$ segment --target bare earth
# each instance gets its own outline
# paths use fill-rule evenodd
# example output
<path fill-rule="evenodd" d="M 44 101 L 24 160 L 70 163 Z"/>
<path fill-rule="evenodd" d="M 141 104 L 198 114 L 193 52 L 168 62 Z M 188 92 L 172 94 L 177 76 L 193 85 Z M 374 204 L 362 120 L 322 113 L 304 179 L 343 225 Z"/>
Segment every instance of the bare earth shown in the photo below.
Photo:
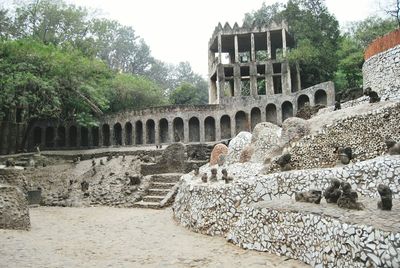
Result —
<path fill-rule="evenodd" d="M 31 223 L 31 231 L 0 230 L 0 267 L 169 267 L 310 267 L 300 262 L 263 252 L 247 251 L 229 243 L 220 237 L 212 237 L 194 233 L 176 224 L 172 218 L 171 209 L 163 210 L 129 209 L 105 207 L 77 208 L 40 207 L 30 209 Z"/>

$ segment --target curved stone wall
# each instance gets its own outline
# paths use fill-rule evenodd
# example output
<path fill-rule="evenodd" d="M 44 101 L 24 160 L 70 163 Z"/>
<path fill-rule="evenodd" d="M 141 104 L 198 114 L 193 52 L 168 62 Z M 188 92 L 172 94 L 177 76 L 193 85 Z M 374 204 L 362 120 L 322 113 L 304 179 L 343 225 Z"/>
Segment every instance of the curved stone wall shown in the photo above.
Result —
<path fill-rule="evenodd" d="M 370 87 L 380 95 L 382 100 L 389 99 L 400 99 L 400 29 L 379 39 L 375 40 L 365 52 L 365 56 L 366 60 L 362 68 L 363 74 L 363 88 Z"/>
<path fill-rule="evenodd" d="M 180 106 L 170 106 L 151 108 L 135 111 L 125 112 L 107 116 L 100 120 L 100 127 L 85 128 L 73 123 L 65 125 L 60 125 L 56 122 L 39 122 L 32 128 L 29 143 L 31 149 L 38 145 L 43 149 L 79 149 L 114 146 L 121 146 L 167 144 L 180 141 L 185 143 L 200 142 L 210 142 L 232 138 L 241 131 L 250 131 L 258 123 L 268 121 L 277 124 L 281 124 L 284 118 L 294 116 L 299 108 L 307 101 L 312 105 L 319 102 L 328 106 L 334 104 L 334 87 L 332 82 L 327 82 L 287 95 L 278 94 L 265 98 L 243 97 L 239 99 L 233 99 L 230 103 L 222 105 Z"/>
<path fill-rule="evenodd" d="M 298 259 L 314 265 L 330 264 L 326 267 L 365 267 L 368 263 L 376 267 L 383 264 L 384 255 L 388 258 L 385 264 L 390 267 L 395 267 L 392 262 L 398 260 L 398 241 L 400 227 L 395 219 L 391 221 L 397 231 L 392 233 L 384 226 L 377 228 L 370 226 L 370 215 L 375 215 L 378 221 L 385 222 L 386 216 L 376 209 L 376 198 L 378 194 L 376 189 L 379 182 L 390 186 L 395 199 L 400 199 L 400 156 L 384 156 L 374 159 L 336 168 L 291 171 L 259 176 L 259 164 L 235 164 L 227 167 L 228 173 L 235 178 L 234 183 L 226 184 L 221 182 L 202 184 L 200 178 L 189 174 L 184 175 L 173 207 L 175 219 L 182 225 L 194 231 L 205 234 L 226 236 L 232 242 L 246 248 L 266 251 Z M 366 204 L 371 204 L 363 217 L 358 212 L 342 210 L 331 204 L 311 205 L 318 210 L 326 206 L 337 211 L 339 215 L 346 213 L 356 219 L 366 219 L 361 224 L 353 221 L 352 225 L 336 214 L 330 216 L 322 210 L 318 213 L 297 208 L 282 209 L 278 204 L 288 204 L 296 191 L 305 191 L 309 189 L 326 189 L 331 178 L 336 178 L 350 183 L 365 200 Z M 269 206 L 268 210 L 252 208 L 263 202 Z M 200 169 L 200 173 L 210 173 L 210 167 L 206 165 Z M 387 213 L 388 217 L 396 217 L 398 210 Z M 346 230 L 352 230 L 350 236 L 342 232 Z M 372 241 L 365 242 L 364 236 Z M 372 232 L 375 236 L 370 238 Z M 221 173 L 220 167 L 217 174 Z M 358 244 L 357 239 L 362 241 Z"/>
<path fill-rule="evenodd" d="M 344 147 L 351 147 L 353 151 L 354 161 L 361 161 L 382 155 L 386 150 L 385 139 L 390 138 L 397 141 L 400 140 L 400 134 L 398 127 L 400 124 L 400 102 L 393 103 L 387 102 L 388 103 L 370 104 L 365 104 L 364 112 L 346 117 L 335 121 L 331 124 L 324 126 L 315 134 L 305 136 L 298 141 L 292 144 L 287 150 L 292 156 L 291 166 L 295 169 L 302 169 L 326 167 L 331 167 L 335 165 L 337 161 L 337 153 L 335 153 L 335 146 Z M 275 172 L 280 170 L 279 165 L 272 163 L 266 172 Z M 342 110 L 338 113 L 344 113 L 346 110 Z M 375 106 L 378 107 L 373 110 L 371 108 Z M 335 117 L 334 112 L 330 116 Z"/>

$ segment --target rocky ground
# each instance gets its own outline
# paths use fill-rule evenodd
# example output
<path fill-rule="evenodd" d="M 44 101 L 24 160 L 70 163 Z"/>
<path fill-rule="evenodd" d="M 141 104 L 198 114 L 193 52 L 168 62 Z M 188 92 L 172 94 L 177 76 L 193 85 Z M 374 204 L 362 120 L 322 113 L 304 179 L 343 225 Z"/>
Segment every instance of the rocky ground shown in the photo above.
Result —
<path fill-rule="evenodd" d="M 24 231 L 0 230 L 0 245 L 1 267 L 170 267 L 299 267 L 309 267 L 303 263 L 271 254 L 244 250 L 227 242 L 222 237 L 212 237 L 194 233 L 176 224 L 173 220 L 171 210 L 154 210 L 101 207 L 81 208 L 68 208 L 38 207 L 30 210 L 32 228 L 30 232 Z"/>

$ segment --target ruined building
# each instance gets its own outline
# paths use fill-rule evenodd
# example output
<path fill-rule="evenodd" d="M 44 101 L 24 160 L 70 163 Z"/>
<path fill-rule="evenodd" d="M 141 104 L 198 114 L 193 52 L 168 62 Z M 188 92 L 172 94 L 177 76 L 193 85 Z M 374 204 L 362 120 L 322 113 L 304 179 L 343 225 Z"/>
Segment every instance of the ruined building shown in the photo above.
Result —
<path fill-rule="evenodd" d="M 64 124 L 54 121 L 37 121 L 29 134 L 25 149 L 32 150 L 39 145 L 42 150 L 55 149 L 85 149 L 112 146 L 122 146 L 164 144 L 173 142 L 196 143 L 211 142 L 232 138 L 241 131 L 251 131 L 257 123 L 267 121 L 280 125 L 287 118 L 294 116 L 301 107 L 308 103 L 312 106 L 319 104 L 329 106 L 334 104 L 334 87 L 332 82 L 327 82 L 305 89 L 301 88 L 299 69 L 296 64 L 290 65 L 285 58 L 288 48 L 293 47 L 294 43 L 286 23 L 274 23 L 260 28 L 244 25 L 240 27 L 236 24 L 232 27 L 228 24 L 217 26 L 209 42 L 209 105 L 185 106 L 166 106 L 116 113 L 99 118 L 99 126 L 90 128 L 79 126 L 75 121 Z M 23 130 L 23 126 L 0 132 L 0 154 L 14 153 L 21 142 L 23 135 L 18 130 Z"/>

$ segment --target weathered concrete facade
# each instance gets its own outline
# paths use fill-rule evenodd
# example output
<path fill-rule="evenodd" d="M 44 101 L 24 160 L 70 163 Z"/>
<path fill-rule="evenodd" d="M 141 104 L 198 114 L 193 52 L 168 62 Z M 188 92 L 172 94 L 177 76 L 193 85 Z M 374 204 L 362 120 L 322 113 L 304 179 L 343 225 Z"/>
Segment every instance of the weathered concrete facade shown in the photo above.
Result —
<path fill-rule="evenodd" d="M 256 124 L 265 121 L 280 125 L 284 120 L 295 115 L 299 109 L 307 103 L 312 106 L 319 104 L 330 106 L 334 103 L 334 86 L 332 82 L 327 82 L 301 90 L 301 86 L 298 66 L 290 66 L 284 57 L 288 48 L 293 45 L 293 40 L 287 32 L 288 26 L 283 22 L 259 28 L 252 28 L 245 25 L 239 29 L 236 23 L 232 29 L 227 23 L 223 29 L 220 24 L 216 29 L 209 43 L 209 70 L 210 74 L 209 105 L 189 106 L 164 106 L 123 112 L 99 118 L 99 126 L 90 128 L 79 126 L 76 122 L 64 123 L 53 121 L 36 122 L 29 134 L 26 149 L 32 150 L 39 145 L 41 149 L 82 149 L 113 146 L 127 146 L 153 144 L 168 144 L 173 142 L 194 143 L 212 142 L 232 138 L 241 131 L 252 131 Z M 16 150 L 5 149 L 0 151 L 1 154 L 12 153 Z M 221 61 L 224 53 L 229 59 L 228 64 Z M 4 130 L 0 137 L 8 137 Z M 3 146 L 9 142 L 1 140 Z"/>
<path fill-rule="evenodd" d="M 241 102 L 234 105 L 227 104 L 195 106 L 166 106 L 126 112 L 110 115 L 100 119 L 99 127 L 87 128 L 73 123 L 66 125 L 60 125 L 56 122 L 47 121 L 43 122 L 38 122 L 32 130 L 29 142 L 29 149 L 39 144 L 41 149 L 66 148 L 91 148 L 95 147 L 167 144 L 174 142 L 192 143 L 201 142 L 212 142 L 232 138 L 241 131 L 251 131 L 256 124 L 264 121 L 281 124 L 284 119 L 294 116 L 299 108 L 307 101 L 312 105 L 317 104 L 331 105 L 334 101 L 334 88 L 332 82 L 328 82 L 285 96 L 272 96 L 268 101 L 256 98 L 244 98 Z"/>
<path fill-rule="evenodd" d="M 285 58 L 288 49 L 294 45 L 293 39 L 288 33 L 288 26 L 284 21 L 279 24 L 273 22 L 269 25 L 262 27 L 253 27 L 246 25 L 239 27 L 236 22 L 232 28 L 227 22 L 223 28 L 220 23 L 216 28 L 209 42 L 209 57 L 208 61 L 209 71 L 209 102 L 213 104 L 223 103 L 235 101 L 240 103 L 242 97 L 250 96 L 248 97 L 268 99 L 275 96 L 284 96 L 300 90 L 301 88 L 299 68 L 297 64 L 290 65 Z"/>

